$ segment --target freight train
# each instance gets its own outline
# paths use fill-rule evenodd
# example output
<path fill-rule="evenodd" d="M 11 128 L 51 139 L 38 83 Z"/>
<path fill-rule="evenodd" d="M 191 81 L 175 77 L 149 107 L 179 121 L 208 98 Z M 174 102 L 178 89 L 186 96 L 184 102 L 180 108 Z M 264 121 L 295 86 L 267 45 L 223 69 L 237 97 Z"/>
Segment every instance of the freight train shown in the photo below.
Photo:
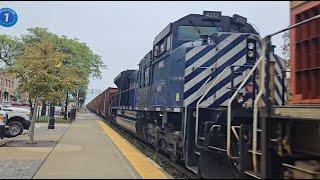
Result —
<path fill-rule="evenodd" d="M 139 70 L 125 70 L 115 77 L 114 82 L 118 88 L 109 88 L 86 105 L 88 109 L 104 117 L 109 121 L 121 127 L 146 143 L 151 145 L 158 151 L 166 154 L 175 162 L 181 162 L 190 170 L 204 178 L 283 178 L 298 177 L 302 174 L 311 177 L 319 178 L 319 167 L 320 143 L 319 132 L 320 123 L 319 119 L 284 116 L 276 113 L 277 108 L 286 106 L 285 70 L 287 62 L 274 53 L 274 47 L 271 43 L 271 37 L 261 38 L 259 34 L 246 18 L 239 15 L 225 16 L 216 11 L 204 11 L 203 14 L 190 14 L 178 20 L 167 25 L 154 39 L 152 49 L 139 61 Z"/>

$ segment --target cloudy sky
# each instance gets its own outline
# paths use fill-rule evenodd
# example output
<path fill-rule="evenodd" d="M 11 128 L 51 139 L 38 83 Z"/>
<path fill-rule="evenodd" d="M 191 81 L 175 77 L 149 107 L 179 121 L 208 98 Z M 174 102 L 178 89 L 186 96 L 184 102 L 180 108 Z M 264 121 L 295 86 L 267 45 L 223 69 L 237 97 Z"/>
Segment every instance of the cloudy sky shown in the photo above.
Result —
<path fill-rule="evenodd" d="M 98 90 L 92 93 L 92 89 L 102 90 L 110 86 L 114 86 L 113 79 L 117 74 L 126 69 L 136 69 L 139 61 L 152 47 L 153 38 L 169 23 L 174 21 L 190 13 L 197 14 L 202 14 L 202 10 L 222 11 L 222 15 L 229 15 L 238 14 L 242 16 L 247 17 L 249 22 L 255 25 L 262 36 L 276 31 L 289 26 L 289 2 L 285 1 L 279 2 L 230 2 L 208 1 L 200 2 L 196 1 L 176 2 L 97 2 L 90 1 L 86 2 L 43 2 L 39 1 L 29 2 L 23 2 L 1 1 L 0 8 L 7 7 L 14 9 L 17 13 L 19 18 L 17 23 L 14 27 L 6 28 L 0 26 L 0 32 L 14 36 L 27 33 L 27 28 L 32 27 L 45 27 L 54 33 L 67 36 L 70 38 L 77 38 L 84 42 L 96 53 L 102 56 L 103 61 L 108 66 L 103 71 L 101 80 L 92 79 L 89 86 L 87 102 L 97 95 Z M 280 35 L 274 39 L 274 44 L 280 47 L 283 41 Z"/>

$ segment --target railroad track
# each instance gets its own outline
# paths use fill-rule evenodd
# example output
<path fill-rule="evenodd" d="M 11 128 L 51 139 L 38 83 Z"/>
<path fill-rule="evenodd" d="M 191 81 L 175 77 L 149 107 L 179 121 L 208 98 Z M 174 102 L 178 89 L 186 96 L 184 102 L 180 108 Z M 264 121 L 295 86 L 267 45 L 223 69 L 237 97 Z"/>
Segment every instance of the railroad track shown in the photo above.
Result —
<path fill-rule="evenodd" d="M 187 169 L 181 165 L 177 164 L 173 162 L 167 157 L 165 155 L 158 152 L 152 147 L 141 140 L 137 138 L 133 135 L 127 132 L 120 127 L 115 126 L 106 121 L 103 117 L 101 117 L 105 123 L 109 125 L 111 127 L 122 136 L 124 137 L 132 144 L 143 153 L 148 157 L 154 161 L 161 167 L 169 174 L 175 178 L 178 179 L 200 179 L 200 177 Z"/>

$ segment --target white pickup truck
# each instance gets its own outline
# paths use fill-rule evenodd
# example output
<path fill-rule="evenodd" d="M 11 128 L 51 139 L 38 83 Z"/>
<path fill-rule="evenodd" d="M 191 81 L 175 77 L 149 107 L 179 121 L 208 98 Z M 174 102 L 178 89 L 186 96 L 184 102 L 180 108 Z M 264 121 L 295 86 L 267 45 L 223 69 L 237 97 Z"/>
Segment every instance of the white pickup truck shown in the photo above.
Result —
<path fill-rule="evenodd" d="M 16 107 L 8 107 L 2 106 L 4 107 L 0 107 L 0 110 L 6 113 L 7 113 L 7 117 L 6 124 L 4 124 L 8 127 L 6 131 L 5 136 L 10 138 L 18 136 L 22 134 L 24 129 L 29 129 L 31 122 L 30 117 L 30 110 L 28 109 Z"/>

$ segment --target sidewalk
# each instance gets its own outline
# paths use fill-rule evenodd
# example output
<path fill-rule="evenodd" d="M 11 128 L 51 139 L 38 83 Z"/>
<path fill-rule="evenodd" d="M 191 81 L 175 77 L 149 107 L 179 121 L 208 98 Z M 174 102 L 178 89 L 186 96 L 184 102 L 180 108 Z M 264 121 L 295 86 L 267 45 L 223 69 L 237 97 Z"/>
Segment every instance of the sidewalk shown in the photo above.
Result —
<path fill-rule="evenodd" d="M 31 179 L 41 166 L 45 159 L 55 146 L 64 133 L 68 130 L 69 124 L 56 124 L 56 129 L 52 130 L 47 130 L 47 124 L 36 124 L 35 131 L 35 140 L 38 144 L 27 144 L 29 139 L 28 134 L 24 134 L 18 137 L 11 139 L 5 139 L 11 141 L 6 144 L 0 147 L 0 175 L 1 179 Z"/>
<path fill-rule="evenodd" d="M 52 130 L 47 130 L 47 124 L 36 124 L 35 133 L 35 140 L 38 144 L 25 144 L 29 141 L 27 134 L 15 138 L 6 145 L 0 147 L 0 178 L 3 179 L 64 179 L 91 179 L 95 178 L 120 179 L 138 179 L 152 177 L 165 178 L 172 178 L 157 165 L 138 150 L 125 139 L 104 123 L 98 117 L 91 113 L 85 112 L 80 112 L 77 116 L 76 121 L 72 124 L 56 124 L 56 129 Z"/>
<path fill-rule="evenodd" d="M 69 129 L 41 167 L 34 177 L 36 179 L 59 178 L 100 178 L 135 179 L 140 177 L 136 171 L 130 165 L 126 159 L 113 144 L 109 137 L 104 134 L 96 122 L 97 117 L 92 114 L 86 113 L 79 113 L 75 123 L 73 123 Z"/>

